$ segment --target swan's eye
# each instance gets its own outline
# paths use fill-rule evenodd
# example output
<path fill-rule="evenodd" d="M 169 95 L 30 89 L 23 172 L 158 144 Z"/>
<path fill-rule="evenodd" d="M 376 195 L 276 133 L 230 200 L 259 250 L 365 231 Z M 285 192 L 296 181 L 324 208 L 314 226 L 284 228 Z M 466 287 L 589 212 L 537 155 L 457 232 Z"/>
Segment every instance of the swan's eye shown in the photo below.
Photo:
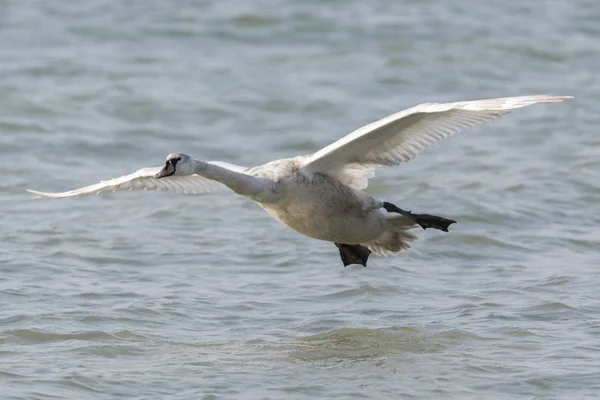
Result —
<path fill-rule="evenodd" d="M 167 163 L 171 165 L 174 168 L 176 168 L 177 163 L 182 159 L 179 157 L 177 158 L 173 158 L 168 160 Z"/>

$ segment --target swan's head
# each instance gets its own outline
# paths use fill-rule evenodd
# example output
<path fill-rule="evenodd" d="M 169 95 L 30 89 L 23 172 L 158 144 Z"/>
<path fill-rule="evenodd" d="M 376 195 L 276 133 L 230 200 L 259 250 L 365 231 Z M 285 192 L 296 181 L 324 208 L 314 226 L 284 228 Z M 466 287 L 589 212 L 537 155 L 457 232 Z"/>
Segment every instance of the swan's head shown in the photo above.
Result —
<path fill-rule="evenodd" d="M 172 153 L 167 156 L 164 167 L 155 175 L 157 179 L 175 175 L 188 175 L 193 173 L 193 169 L 192 160 L 190 156 L 180 153 Z"/>

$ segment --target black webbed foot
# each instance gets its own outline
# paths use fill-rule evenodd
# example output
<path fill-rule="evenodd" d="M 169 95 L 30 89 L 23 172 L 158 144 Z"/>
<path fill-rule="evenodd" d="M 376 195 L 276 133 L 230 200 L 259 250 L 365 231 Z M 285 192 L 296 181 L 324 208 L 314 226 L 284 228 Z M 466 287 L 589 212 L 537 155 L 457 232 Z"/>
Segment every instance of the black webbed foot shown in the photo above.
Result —
<path fill-rule="evenodd" d="M 393 204 L 388 202 L 384 202 L 383 207 L 389 212 L 393 212 L 398 213 L 412 220 L 417 224 L 421 226 L 423 229 L 432 228 L 448 232 L 448 229 L 451 224 L 456 223 L 456 221 L 437 216 L 432 215 L 428 214 L 413 214 L 412 212 L 403 210 Z"/>
<path fill-rule="evenodd" d="M 339 250 L 342 261 L 345 267 L 352 264 L 359 264 L 365 267 L 369 256 L 371 252 L 367 247 L 360 245 L 354 245 L 334 243 Z"/>

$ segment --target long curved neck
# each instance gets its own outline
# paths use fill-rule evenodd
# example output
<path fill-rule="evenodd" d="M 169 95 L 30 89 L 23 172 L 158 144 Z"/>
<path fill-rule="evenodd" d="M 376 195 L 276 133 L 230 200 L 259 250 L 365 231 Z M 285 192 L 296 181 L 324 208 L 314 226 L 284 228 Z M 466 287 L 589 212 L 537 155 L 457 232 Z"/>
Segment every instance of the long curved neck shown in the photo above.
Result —
<path fill-rule="evenodd" d="M 257 201 L 261 200 L 266 201 L 272 196 L 273 182 L 267 179 L 255 177 L 244 173 L 235 171 L 218 165 L 203 161 L 196 160 L 192 160 L 194 173 L 203 177 L 220 182 L 238 194 L 251 198 Z"/>

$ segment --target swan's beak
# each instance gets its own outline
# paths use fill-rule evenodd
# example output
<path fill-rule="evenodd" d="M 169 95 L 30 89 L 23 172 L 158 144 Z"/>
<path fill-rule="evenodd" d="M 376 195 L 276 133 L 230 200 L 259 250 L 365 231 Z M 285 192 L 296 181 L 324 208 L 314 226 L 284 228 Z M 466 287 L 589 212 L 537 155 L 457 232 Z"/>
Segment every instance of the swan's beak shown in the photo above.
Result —
<path fill-rule="evenodd" d="M 166 162 L 164 166 L 155 176 L 155 178 L 159 179 L 165 177 L 172 176 L 175 172 L 175 168 L 171 162 Z"/>

